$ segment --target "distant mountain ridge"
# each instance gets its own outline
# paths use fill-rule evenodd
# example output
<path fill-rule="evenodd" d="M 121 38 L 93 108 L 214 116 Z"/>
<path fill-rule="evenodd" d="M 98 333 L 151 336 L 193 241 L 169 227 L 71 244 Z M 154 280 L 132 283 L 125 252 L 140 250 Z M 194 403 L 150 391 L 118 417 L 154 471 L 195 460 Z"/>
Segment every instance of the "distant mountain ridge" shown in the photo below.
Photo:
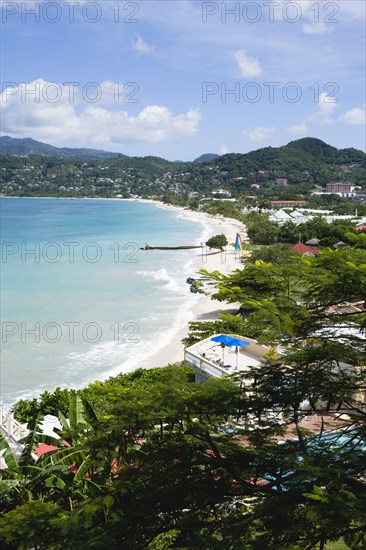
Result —
<path fill-rule="evenodd" d="M 352 148 L 338 149 L 316 138 L 304 138 L 280 147 L 266 147 L 246 153 L 233 153 L 217 156 L 213 160 L 193 162 L 174 162 L 155 156 L 138 157 L 115 154 L 112 159 L 104 150 L 101 157 L 92 150 L 82 149 L 72 150 L 72 156 L 65 156 L 65 150 L 49 146 L 41 147 L 42 155 L 36 141 L 27 139 L 25 144 L 31 147 L 24 149 L 21 139 L 22 149 L 16 148 L 17 154 L 1 154 L 0 192 L 7 196 L 63 196 L 67 193 L 71 196 L 99 196 L 114 197 L 145 196 L 160 197 L 165 195 L 178 201 L 193 192 L 210 197 L 213 190 L 221 188 L 230 191 L 234 197 L 248 193 L 266 196 L 290 196 L 306 194 L 313 188 L 325 188 L 328 182 L 347 181 L 366 190 L 366 153 Z M 8 146 L 6 150 L 11 150 L 12 139 L 3 138 L 2 143 Z M 33 151 L 28 155 L 21 155 L 20 151 Z"/>
<path fill-rule="evenodd" d="M 210 153 L 205 153 L 196 158 L 193 162 L 196 163 L 205 162 L 209 162 L 218 158 L 221 155 Z"/>
<path fill-rule="evenodd" d="M 68 160 L 103 160 L 119 158 L 122 163 L 128 162 L 130 166 L 145 164 L 151 169 L 168 169 L 174 167 L 200 164 L 207 165 L 213 164 L 223 172 L 227 172 L 232 176 L 247 176 L 248 174 L 262 171 L 290 173 L 296 171 L 309 171 L 317 165 L 340 165 L 350 163 L 366 163 L 366 154 L 362 151 L 352 148 L 338 149 L 326 143 L 319 139 L 310 137 L 298 139 L 280 147 L 265 147 L 245 153 L 230 153 L 223 155 L 208 153 L 202 154 L 192 162 L 171 161 L 155 156 L 136 157 L 107 151 L 82 148 L 60 148 L 28 138 L 18 139 L 3 135 L 0 139 L 0 154 L 19 156 L 40 155 Z"/>
<path fill-rule="evenodd" d="M 13 138 L 9 136 L 2 136 L 0 139 L 0 154 L 6 154 L 18 156 L 40 155 L 58 158 L 87 160 L 91 160 L 113 158 L 119 156 L 127 156 L 120 153 L 112 152 L 103 150 L 99 150 L 88 148 L 62 148 L 54 146 L 29 138 Z M 206 153 L 193 160 L 194 163 L 209 162 L 221 156 L 213 153 Z M 184 162 L 177 160 L 176 163 L 182 164 Z"/>
<path fill-rule="evenodd" d="M 36 155 L 40 155 L 52 157 L 69 159 L 73 158 L 83 160 L 89 160 L 113 158 L 120 156 L 127 156 L 120 153 L 84 148 L 61 148 L 37 141 L 31 138 L 24 138 L 20 139 L 7 136 L 2 136 L 0 139 L 0 153 L 5 154 L 21 156 Z"/>

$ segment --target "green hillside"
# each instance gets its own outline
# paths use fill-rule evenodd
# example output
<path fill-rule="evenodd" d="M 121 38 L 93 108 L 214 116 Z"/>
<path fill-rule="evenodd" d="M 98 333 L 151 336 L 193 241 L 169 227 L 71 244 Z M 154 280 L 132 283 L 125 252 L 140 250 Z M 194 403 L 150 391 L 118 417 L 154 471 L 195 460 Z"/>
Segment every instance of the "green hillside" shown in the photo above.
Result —
<path fill-rule="evenodd" d="M 75 158 L 88 160 L 89 159 L 109 158 L 122 155 L 119 153 L 115 153 L 106 151 L 83 148 L 60 148 L 28 138 L 19 139 L 6 136 L 0 137 L 0 152 L 3 154 L 17 155 L 21 156 L 36 155 L 41 155 L 60 158 Z"/>
<path fill-rule="evenodd" d="M 117 194 L 126 197 L 134 194 L 141 196 L 162 195 L 186 200 L 191 191 L 210 196 L 213 190 L 220 188 L 229 189 L 234 197 L 253 193 L 268 198 L 282 194 L 307 194 L 317 186 L 325 188 L 326 184 L 333 181 L 349 181 L 366 189 L 366 156 L 364 152 L 351 148 L 339 150 L 315 138 L 299 139 L 279 148 L 267 147 L 246 153 L 228 154 L 204 162 L 171 162 L 159 157 L 130 157 L 115 154 L 110 158 L 93 158 L 97 154 L 106 155 L 110 153 L 70 148 L 69 156 L 59 158 L 64 150 L 30 140 L 11 140 L 2 137 L 1 143 L 9 150 L 11 144 L 18 146 L 14 150 L 19 150 L 20 145 L 34 148 L 35 152 L 26 156 L 11 154 L 1 155 L 2 171 L 0 181 L 0 192 L 8 196 L 37 196 L 41 195 L 60 196 L 101 196 L 112 197 Z M 283 188 L 277 182 L 277 178 L 287 178 L 287 186 Z M 259 184 L 255 188 L 250 187 L 254 184 Z"/>

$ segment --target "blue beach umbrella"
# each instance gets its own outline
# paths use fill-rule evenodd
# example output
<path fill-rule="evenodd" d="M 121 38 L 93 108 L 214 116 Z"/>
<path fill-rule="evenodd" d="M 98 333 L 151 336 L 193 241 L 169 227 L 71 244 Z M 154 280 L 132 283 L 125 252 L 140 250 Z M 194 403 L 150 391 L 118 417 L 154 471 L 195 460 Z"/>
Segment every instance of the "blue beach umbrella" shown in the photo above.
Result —
<path fill-rule="evenodd" d="M 215 336 L 211 338 L 211 341 L 217 342 L 222 344 L 223 350 L 223 360 L 224 358 L 224 347 L 227 346 L 231 347 L 235 346 L 237 348 L 236 351 L 236 365 L 237 367 L 238 355 L 238 348 L 244 346 L 249 346 L 251 342 L 249 342 L 235 338 L 222 334 L 221 335 Z"/>
<path fill-rule="evenodd" d="M 246 346 L 250 345 L 250 342 L 249 342 L 235 338 L 222 334 L 221 335 L 215 336 L 211 338 L 211 342 L 212 341 L 225 344 L 225 346 L 229 346 L 230 347 L 235 346 L 239 347 Z"/>

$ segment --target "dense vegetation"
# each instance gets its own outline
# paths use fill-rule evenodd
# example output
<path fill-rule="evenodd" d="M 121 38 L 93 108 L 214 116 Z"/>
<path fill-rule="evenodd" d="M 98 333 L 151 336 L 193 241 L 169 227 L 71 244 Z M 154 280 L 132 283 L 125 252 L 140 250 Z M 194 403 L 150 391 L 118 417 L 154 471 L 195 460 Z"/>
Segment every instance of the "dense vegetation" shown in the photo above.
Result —
<path fill-rule="evenodd" d="M 253 244 L 295 243 L 300 241 L 305 242 L 315 238 L 320 240 L 316 248 L 333 246 L 343 242 L 346 247 L 352 245 L 364 248 L 365 244 L 365 233 L 358 232 L 355 228 L 355 224 L 349 220 L 336 220 L 329 224 L 324 218 L 317 216 L 310 220 L 304 223 L 296 224 L 292 221 L 288 221 L 281 225 L 270 221 L 267 215 L 259 214 L 250 214 L 246 219 L 248 236 Z"/>
<path fill-rule="evenodd" d="M 23 402 L 16 407 L 17 418 L 29 419 L 30 432 L 21 457 L 17 460 L 3 439 L 1 445 L 7 466 L 0 482 L 3 515 L 0 521 L 0 541 L 3 549 L 28 548 L 51 549 L 182 549 L 201 548 L 271 550 L 330 549 L 333 541 L 341 548 L 364 549 L 366 544 L 366 444 L 365 381 L 363 368 L 366 356 L 366 312 L 345 304 L 366 300 L 366 251 L 357 249 L 325 251 L 317 258 L 290 256 L 272 264 L 259 259 L 229 275 L 201 271 L 205 284 L 213 286 L 215 299 L 236 304 L 242 315 L 223 314 L 220 321 L 191 323 L 190 342 L 221 330 L 254 337 L 271 346 L 260 368 L 255 367 L 227 378 L 195 383 L 190 368 L 173 366 L 132 373 L 93 384 L 77 393 L 58 390 L 28 404 Z M 58 439 L 42 436 L 38 427 L 43 415 L 56 409 L 61 425 Z M 36 461 L 32 451 L 41 441 L 55 446 Z M 316 417 L 320 423 L 317 435 L 313 435 L 308 420 Z M 335 429 L 327 434 L 330 421 Z M 279 354 L 278 343 L 286 347 Z"/>
<path fill-rule="evenodd" d="M 161 197 L 167 194 L 187 203 L 190 194 L 211 195 L 213 191 L 223 188 L 231 192 L 234 197 L 248 194 L 267 198 L 296 197 L 298 193 L 307 194 L 316 186 L 323 187 L 330 181 L 349 181 L 366 188 L 366 153 L 352 149 L 339 150 L 317 139 L 305 138 L 278 148 L 267 147 L 245 154 L 228 154 L 203 162 L 172 162 L 156 157 L 130 157 L 119 155 L 115 157 L 94 159 L 92 149 L 86 156 L 82 149 L 71 158 L 71 153 L 64 154 L 62 149 L 55 148 L 58 153 L 53 156 L 41 156 L 37 147 L 33 146 L 32 153 L 25 157 L 6 154 L 0 155 L 0 162 L 2 167 L 0 191 L 8 196 L 75 196 L 128 197 L 132 195 Z M 288 186 L 282 187 L 275 181 L 279 178 L 287 178 Z M 63 153 L 66 158 L 55 158 Z M 260 188 L 250 188 L 255 183 Z"/>

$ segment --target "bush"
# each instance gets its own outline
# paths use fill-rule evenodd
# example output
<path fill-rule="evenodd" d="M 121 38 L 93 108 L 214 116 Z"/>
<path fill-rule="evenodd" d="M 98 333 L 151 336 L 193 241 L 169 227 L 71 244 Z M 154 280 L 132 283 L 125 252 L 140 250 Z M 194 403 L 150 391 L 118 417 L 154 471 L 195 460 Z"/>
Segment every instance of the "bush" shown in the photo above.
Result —
<path fill-rule="evenodd" d="M 219 235 L 217 235 L 210 238 L 205 244 L 210 248 L 218 249 L 223 250 L 224 248 L 228 243 L 226 236 L 223 234 Z"/>
<path fill-rule="evenodd" d="M 20 400 L 12 407 L 12 412 L 16 420 L 21 423 L 26 423 L 34 419 L 40 413 L 44 415 L 50 414 L 51 415 L 57 416 L 59 410 L 65 415 L 68 413 L 70 400 L 70 391 L 66 389 L 62 389 L 57 387 L 53 393 L 46 391 L 41 394 L 38 399 L 34 398 L 31 400 Z"/>

